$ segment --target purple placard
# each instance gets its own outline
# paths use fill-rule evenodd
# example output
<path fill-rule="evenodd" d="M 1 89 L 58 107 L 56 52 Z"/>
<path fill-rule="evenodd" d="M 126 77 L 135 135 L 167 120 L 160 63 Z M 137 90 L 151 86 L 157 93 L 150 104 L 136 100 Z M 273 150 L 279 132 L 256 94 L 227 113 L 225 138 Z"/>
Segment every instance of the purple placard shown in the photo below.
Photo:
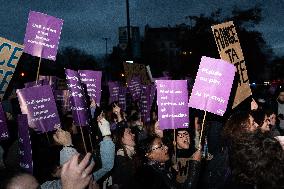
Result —
<path fill-rule="evenodd" d="M 78 71 L 80 78 L 81 82 L 85 84 L 86 86 L 87 91 L 88 95 L 90 98 L 90 100 L 95 100 L 96 104 L 98 104 L 100 107 L 101 93 L 101 83 L 102 73 L 101 71 L 83 70 L 78 70 Z"/>
<path fill-rule="evenodd" d="M 115 82 L 108 82 L 109 92 L 109 104 L 111 103 L 119 100 L 119 92 L 121 85 L 121 83 L 117 81 L 113 81 Z"/>
<path fill-rule="evenodd" d="M 24 52 L 30 54 L 34 56 L 40 57 L 56 61 L 56 57 L 60 36 L 63 23 L 63 20 L 49 15 L 38 12 L 32 11 L 30 11 L 27 25 L 26 30 L 24 42 Z"/>
<path fill-rule="evenodd" d="M 56 103 L 62 112 L 63 114 L 67 113 L 70 109 L 69 94 L 69 91 L 67 90 L 53 90 Z"/>
<path fill-rule="evenodd" d="M 7 121 L 4 110 L 3 109 L 1 102 L 0 105 L 0 141 L 3 140 L 5 140 L 9 138 L 8 130 L 7 125 Z"/>
<path fill-rule="evenodd" d="M 141 97 L 141 82 L 139 77 L 135 77 L 131 79 L 128 85 L 128 87 L 132 96 L 132 99 L 135 101 L 140 99 Z"/>
<path fill-rule="evenodd" d="M 220 59 L 216 59 L 203 56 L 200 64 L 193 89 L 191 95 L 189 102 L 189 106 L 194 108 L 210 112 L 221 116 L 225 113 L 235 73 L 235 69 L 234 65 L 225 61 Z"/>
<path fill-rule="evenodd" d="M 123 111 L 126 111 L 126 98 L 127 88 L 122 86 L 121 86 L 119 90 L 119 96 L 118 100 L 119 106 Z"/>
<path fill-rule="evenodd" d="M 142 89 L 140 102 L 141 116 L 142 119 L 144 123 L 148 122 L 150 121 L 151 113 L 151 109 L 152 105 L 155 95 L 156 88 L 155 85 L 142 85 Z"/>
<path fill-rule="evenodd" d="M 77 71 L 66 69 L 65 72 L 66 76 L 67 86 L 69 90 L 69 96 L 72 113 L 73 119 L 74 119 L 74 123 L 78 126 L 87 126 L 89 123 L 89 116 L 87 104 L 83 88 L 80 81 L 80 77 Z"/>
<path fill-rule="evenodd" d="M 22 168 L 31 174 L 33 173 L 33 169 L 32 152 L 31 143 L 28 126 L 28 122 L 27 115 L 23 114 L 19 114 L 17 118 L 18 124 L 19 143 L 19 157 L 20 167 Z"/>
<path fill-rule="evenodd" d="M 187 81 L 185 80 L 158 80 L 156 81 L 157 89 L 157 93 L 158 113 L 158 117 L 161 130 L 162 129 L 168 129 L 183 128 L 188 127 L 189 123 L 189 119 L 188 98 Z"/>
<path fill-rule="evenodd" d="M 50 86 L 48 85 L 44 85 L 42 86 L 37 86 L 28 88 L 20 89 L 17 90 L 17 94 L 19 101 L 22 113 L 26 115 L 27 113 L 29 126 L 37 131 L 42 132 L 46 132 L 51 131 L 55 129 L 60 125 L 60 121 L 57 110 L 52 90 Z"/>

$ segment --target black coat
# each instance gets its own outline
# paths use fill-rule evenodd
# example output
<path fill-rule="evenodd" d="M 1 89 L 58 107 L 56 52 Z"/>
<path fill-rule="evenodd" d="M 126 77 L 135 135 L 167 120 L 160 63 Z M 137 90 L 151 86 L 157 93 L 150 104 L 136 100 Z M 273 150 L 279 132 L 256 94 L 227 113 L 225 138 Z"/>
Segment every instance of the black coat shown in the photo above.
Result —
<path fill-rule="evenodd" d="M 133 185 L 132 188 L 139 189 L 175 189 L 179 188 L 186 189 L 192 189 L 196 188 L 196 184 L 199 174 L 200 163 L 197 161 L 192 161 L 192 165 L 190 166 L 189 167 L 191 173 L 187 179 L 184 185 L 180 186 L 177 184 L 175 179 L 173 175 L 163 167 L 159 166 L 158 163 L 145 164 L 145 165 L 140 168 L 137 172 L 133 181 Z"/>

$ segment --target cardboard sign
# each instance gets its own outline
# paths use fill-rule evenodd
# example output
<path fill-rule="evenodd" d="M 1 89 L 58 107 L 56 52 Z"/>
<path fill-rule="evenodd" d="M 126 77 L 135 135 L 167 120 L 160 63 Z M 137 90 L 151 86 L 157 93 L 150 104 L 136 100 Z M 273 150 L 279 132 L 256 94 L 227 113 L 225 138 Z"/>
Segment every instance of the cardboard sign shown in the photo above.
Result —
<path fill-rule="evenodd" d="M 27 115 L 23 114 L 19 114 L 17 119 L 18 125 L 19 143 L 19 155 L 20 167 L 27 171 L 28 173 L 32 174 L 33 172 L 33 166 L 32 153 L 31 142 L 28 127 L 28 120 Z"/>
<path fill-rule="evenodd" d="M 124 70 L 126 75 L 127 81 L 128 84 L 132 78 L 135 77 L 140 77 L 141 81 L 142 84 L 145 85 L 151 84 L 151 81 L 148 74 L 146 66 L 142 64 L 139 64 L 135 63 L 131 64 L 124 62 L 123 61 Z"/>
<path fill-rule="evenodd" d="M 44 85 L 42 86 L 38 86 L 21 89 L 17 89 L 17 95 L 19 100 L 21 111 L 23 114 L 27 114 L 29 126 L 35 130 L 41 132 L 46 132 L 54 130 L 60 125 L 60 120 L 58 114 L 56 105 L 51 87 L 48 85 Z"/>
<path fill-rule="evenodd" d="M 225 61 L 220 59 L 216 59 L 203 56 L 199 67 L 189 102 L 189 107 L 191 107 L 210 112 L 221 116 L 225 113 L 227 106 L 234 77 L 235 71 L 235 66 Z"/>
<path fill-rule="evenodd" d="M 83 70 L 78 70 L 78 71 L 80 78 L 81 82 L 86 85 L 87 93 L 90 98 L 90 100 L 93 99 L 100 107 L 101 93 L 101 85 L 102 73 L 101 71 Z"/>
<path fill-rule="evenodd" d="M 89 125 L 89 116 L 86 98 L 85 97 L 84 91 L 80 81 L 80 77 L 77 71 L 66 69 L 65 71 L 67 84 L 69 91 L 69 96 L 72 113 L 73 119 L 74 119 L 74 123 L 78 126 L 85 126 Z"/>
<path fill-rule="evenodd" d="M 244 58 L 240 44 L 235 27 L 232 21 L 228 22 L 217 25 L 212 26 L 212 30 L 214 35 L 215 41 L 216 42 L 221 59 L 222 59 L 233 64 L 237 68 L 236 70 L 239 76 L 238 86 L 234 100 L 233 105 L 233 109 L 237 106 L 248 97 L 251 95 L 251 89 L 250 89 L 248 76 Z"/>
<path fill-rule="evenodd" d="M 3 140 L 5 140 L 9 138 L 8 129 L 7 127 L 7 123 L 6 116 L 1 103 L 0 104 L 0 141 Z"/>
<path fill-rule="evenodd" d="M 26 30 L 24 42 L 24 52 L 30 54 L 34 56 L 45 58 L 45 59 L 56 60 L 56 56 L 62 27 L 63 23 L 63 20 L 39 12 L 31 11 L 30 11 L 27 25 Z"/>
<path fill-rule="evenodd" d="M 188 99 L 187 80 L 156 80 L 157 89 L 157 93 L 158 113 L 158 118 L 161 129 L 166 129 L 185 128 L 189 126 L 189 116 Z"/>
<path fill-rule="evenodd" d="M 9 84 L 21 55 L 22 55 L 23 50 L 23 46 L 8 40 L 0 37 L 0 99 L 2 99 Z"/>

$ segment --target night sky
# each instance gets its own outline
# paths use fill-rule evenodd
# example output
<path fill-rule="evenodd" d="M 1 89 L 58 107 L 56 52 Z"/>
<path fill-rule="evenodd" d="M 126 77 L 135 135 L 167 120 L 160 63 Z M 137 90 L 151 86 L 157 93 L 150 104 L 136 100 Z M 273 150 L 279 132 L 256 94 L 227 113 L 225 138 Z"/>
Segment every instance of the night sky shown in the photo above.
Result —
<path fill-rule="evenodd" d="M 110 38 L 108 46 L 108 52 L 110 53 L 113 46 L 117 45 L 118 41 L 118 27 L 126 25 L 126 8 L 124 0 L 84 0 L 80 1 L 76 0 L 36 0 L 32 1 L 14 0 L 0 0 L 0 16 L 1 22 L 0 36 L 21 44 L 23 43 L 25 31 L 29 10 L 41 12 L 63 19 L 64 21 L 59 48 L 70 46 L 78 48 L 96 56 L 105 54 L 105 44 L 104 37 Z M 250 8 L 257 4 L 261 4 L 263 9 L 263 21 L 255 28 L 263 33 L 265 39 L 273 49 L 277 55 L 284 55 L 284 0 L 259 1 L 243 0 L 233 0 L 229 1 L 221 0 L 129 0 L 130 6 L 131 25 L 140 26 L 140 31 L 143 35 L 144 27 L 147 23 L 152 27 L 173 26 L 177 24 L 185 23 L 189 24 L 189 22 L 185 17 L 191 15 L 200 15 L 201 13 L 208 15 L 219 8 L 223 10 L 223 15 L 228 15 L 234 6 L 245 8 Z"/>

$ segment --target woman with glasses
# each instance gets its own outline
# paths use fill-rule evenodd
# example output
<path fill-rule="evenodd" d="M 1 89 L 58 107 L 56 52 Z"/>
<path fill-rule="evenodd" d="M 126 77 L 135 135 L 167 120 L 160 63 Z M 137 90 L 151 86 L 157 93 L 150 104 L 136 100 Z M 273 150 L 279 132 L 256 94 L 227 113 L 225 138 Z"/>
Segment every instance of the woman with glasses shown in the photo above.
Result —
<path fill-rule="evenodd" d="M 194 187 L 194 182 L 196 179 L 197 175 L 190 175 L 182 186 L 178 186 L 174 176 L 166 167 L 166 163 L 170 158 L 168 151 L 168 147 L 162 143 L 161 138 L 153 136 L 148 138 L 142 142 L 139 148 L 140 157 L 144 157 L 143 166 L 137 170 L 134 181 L 134 186 L 131 188 L 144 189 L 168 189 L 185 188 L 190 189 Z M 196 172 L 191 170 L 190 170 L 190 172 Z"/>

